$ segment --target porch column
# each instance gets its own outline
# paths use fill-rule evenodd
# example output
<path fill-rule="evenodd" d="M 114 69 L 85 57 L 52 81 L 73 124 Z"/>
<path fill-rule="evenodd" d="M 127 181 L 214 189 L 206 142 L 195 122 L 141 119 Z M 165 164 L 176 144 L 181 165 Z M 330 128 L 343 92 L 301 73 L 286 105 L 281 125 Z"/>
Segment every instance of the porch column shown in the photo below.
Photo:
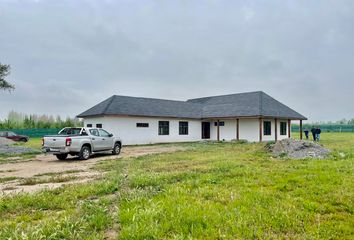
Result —
<path fill-rule="evenodd" d="M 259 142 L 262 142 L 263 128 L 263 122 L 262 118 L 259 118 Z"/>
<path fill-rule="evenodd" d="M 292 120 L 288 119 L 288 138 L 291 138 L 291 121 Z"/>
<path fill-rule="evenodd" d="M 218 118 L 217 123 L 217 141 L 220 141 L 220 126 L 219 128 L 220 122 Z"/>
<path fill-rule="evenodd" d="M 239 120 L 237 117 L 236 122 L 236 139 L 238 142 L 239 138 Z"/>
<path fill-rule="evenodd" d="M 304 139 L 303 138 L 303 124 L 301 119 L 300 122 L 300 129 L 299 127 L 300 135 L 300 140 Z"/>
<path fill-rule="evenodd" d="M 279 140 L 278 139 L 278 121 L 277 120 L 279 119 L 275 118 L 275 141 Z"/>

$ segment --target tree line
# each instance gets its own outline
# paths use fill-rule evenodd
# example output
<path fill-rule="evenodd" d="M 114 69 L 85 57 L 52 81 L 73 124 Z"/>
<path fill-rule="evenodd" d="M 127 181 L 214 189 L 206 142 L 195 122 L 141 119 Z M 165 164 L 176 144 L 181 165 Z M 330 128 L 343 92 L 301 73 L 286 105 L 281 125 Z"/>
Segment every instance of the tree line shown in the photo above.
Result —
<path fill-rule="evenodd" d="M 350 119 L 347 119 L 343 118 L 343 119 L 335 121 L 324 121 L 309 123 L 307 124 L 322 125 L 354 125 L 354 118 Z"/>
<path fill-rule="evenodd" d="M 0 129 L 27 129 L 50 128 L 55 128 L 74 127 L 78 127 L 82 126 L 82 122 L 77 118 L 72 118 L 68 117 L 63 119 L 59 116 L 53 117 L 55 116 L 49 115 L 28 114 L 20 113 L 15 111 L 11 111 L 6 119 L 0 122 Z"/>

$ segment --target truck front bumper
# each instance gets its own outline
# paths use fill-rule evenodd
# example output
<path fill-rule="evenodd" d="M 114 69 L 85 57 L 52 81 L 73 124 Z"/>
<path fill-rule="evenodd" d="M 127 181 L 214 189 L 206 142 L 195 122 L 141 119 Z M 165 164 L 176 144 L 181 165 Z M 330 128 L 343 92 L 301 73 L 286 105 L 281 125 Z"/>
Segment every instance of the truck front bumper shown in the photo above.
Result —
<path fill-rule="evenodd" d="M 50 154 L 65 154 L 70 152 L 68 148 L 64 147 L 66 148 L 57 148 L 43 147 L 42 150 L 43 153 Z"/>

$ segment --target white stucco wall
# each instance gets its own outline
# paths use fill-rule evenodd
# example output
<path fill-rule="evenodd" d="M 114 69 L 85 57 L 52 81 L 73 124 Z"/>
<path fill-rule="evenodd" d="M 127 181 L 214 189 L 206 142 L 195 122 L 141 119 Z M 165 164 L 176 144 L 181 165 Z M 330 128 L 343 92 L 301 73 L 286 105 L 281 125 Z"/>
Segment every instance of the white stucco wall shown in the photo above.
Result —
<path fill-rule="evenodd" d="M 244 139 L 249 141 L 252 142 L 258 142 L 259 140 L 259 119 L 240 119 L 239 122 L 240 127 L 240 131 L 239 135 L 240 139 Z"/>
<path fill-rule="evenodd" d="M 223 140 L 228 141 L 236 139 L 236 131 L 237 127 L 236 123 L 236 119 L 232 120 L 228 120 L 220 120 L 220 122 L 224 122 L 224 126 L 221 126 L 219 127 L 220 131 L 220 140 Z M 217 140 L 217 128 L 215 125 L 216 120 L 209 123 L 211 123 L 211 127 L 210 134 L 211 140 Z"/>
<path fill-rule="evenodd" d="M 197 141 L 201 141 L 201 120 L 162 118 L 136 117 L 110 117 L 105 117 L 84 118 L 84 125 L 91 124 L 96 128 L 96 124 L 102 124 L 102 127 L 116 136 L 120 137 L 125 145 L 171 142 Z M 259 142 L 259 119 L 253 118 L 255 119 L 239 119 L 239 125 L 240 129 L 239 138 L 247 140 L 251 142 Z M 229 119 L 225 120 L 221 119 L 225 124 L 224 126 L 220 126 L 220 140 L 230 141 L 231 140 L 236 139 L 236 119 Z M 158 121 L 170 121 L 170 131 L 169 135 L 158 135 Z M 263 141 L 275 141 L 275 119 L 264 119 L 264 121 L 271 121 L 271 136 L 262 136 Z M 189 124 L 189 135 L 179 135 L 179 121 L 187 121 Z M 210 140 L 217 140 L 217 127 L 213 125 L 215 121 L 210 121 Z M 288 138 L 288 134 L 284 135 L 280 135 L 280 122 L 282 121 L 287 122 L 287 120 L 278 120 L 278 140 Z M 149 128 L 140 128 L 136 127 L 136 123 L 149 123 Z"/>
<path fill-rule="evenodd" d="M 88 124 L 92 124 L 95 128 L 97 123 L 101 123 L 103 128 L 117 136 L 121 138 L 124 145 L 143 144 L 171 142 L 196 141 L 201 140 L 201 124 L 199 120 L 178 119 L 164 118 L 133 117 L 100 117 L 96 118 L 87 118 L 83 120 L 86 127 Z M 158 135 L 158 121 L 169 121 L 170 127 L 169 135 Z M 188 135 L 179 135 L 179 121 L 185 121 L 189 122 L 189 130 Z M 136 127 L 136 123 L 149 123 L 149 127 L 145 128 L 140 127 Z"/>

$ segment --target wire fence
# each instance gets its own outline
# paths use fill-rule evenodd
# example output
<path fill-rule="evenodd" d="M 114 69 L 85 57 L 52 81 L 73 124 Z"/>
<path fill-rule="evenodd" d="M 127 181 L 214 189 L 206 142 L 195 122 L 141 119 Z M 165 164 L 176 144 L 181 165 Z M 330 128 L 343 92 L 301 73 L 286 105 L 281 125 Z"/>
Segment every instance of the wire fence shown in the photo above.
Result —
<path fill-rule="evenodd" d="M 47 128 L 49 129 L 43 128 L 39 128 L 41 129 L 0 129 L 0 131 L 10 131 L 20 135 L 25 135 L 31 137 L 42 137 L 46 135 L 53 135 L 58 133 L 61 129 L 53 128 Z"/>
<path fill-rule="evenodd" d="M 315 127 L 319 126 L 321 128 L 322 132 L 354 132 L 354 125 L 344 124 L 324 124 L 322 125 L 315 125 Z M 307 129 L 310 131 L 313 126 L 314 125 L 308 124 L 304 124 L 303 126 L 303 130 Z M 299 130 L 299 125 L 292 125 L 292 131 L 294 132 L 298 132 Z"/>

